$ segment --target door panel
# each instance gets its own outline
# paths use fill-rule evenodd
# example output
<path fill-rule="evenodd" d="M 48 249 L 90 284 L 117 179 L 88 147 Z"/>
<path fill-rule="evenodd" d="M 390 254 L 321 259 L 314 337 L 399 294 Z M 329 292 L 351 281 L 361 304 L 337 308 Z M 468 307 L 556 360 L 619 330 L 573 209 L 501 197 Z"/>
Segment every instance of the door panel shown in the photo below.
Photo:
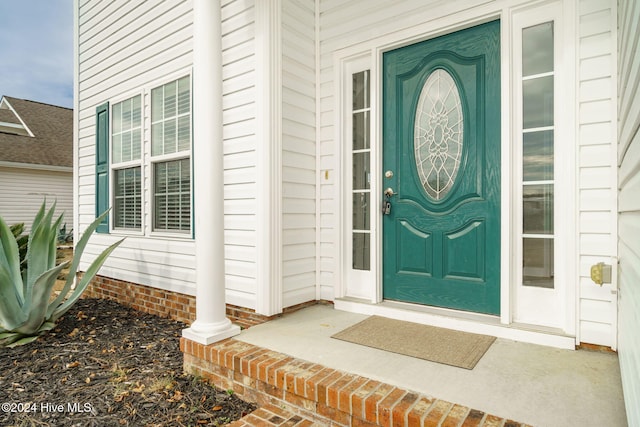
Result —
<path fill-rule="evenodd" d="M 470 280 L 477 279 L 485 282 L 485 250 L 484 245 L 486 240 L 485 227 L 485 221 L 475 221 L 466 225 L 461 229 L 445 234 L 444 260 L 446 267 L 444 274 L 445 278 L 453 279 Z"/>
<path fill-rule="evenodd" d="M 413 227 L 406 221 L 401 220 L 397 222 L 398 230 L 397 235 L 400 241 L 397 262 L 399 272 L 407 274 L 421 274 L 427 276 L 431 276 L 433 271 L 432 258 L 433 260 L 433 240 L 432 236 Z"/>
<path fill-rule="evenodd" d="M 500 312 L 500 123 L 499 20 L 385 53 L 383 60 L 383 170 L 394 172 L 390 178 L 383 177 L 383 188 L 392 188 L 395 194 L 388 198 L 392 205 L 391 212 L 383 217 L 383 296 L 388 299 L 494 314 Z"/>

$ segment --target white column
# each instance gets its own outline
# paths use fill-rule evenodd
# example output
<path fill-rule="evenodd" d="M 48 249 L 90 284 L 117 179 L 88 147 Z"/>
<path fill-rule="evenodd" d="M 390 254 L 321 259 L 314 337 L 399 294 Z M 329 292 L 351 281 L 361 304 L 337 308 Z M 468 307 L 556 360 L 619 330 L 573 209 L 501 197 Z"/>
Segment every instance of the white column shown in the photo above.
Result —
<path fill-rule="evenodd" d="M 240 328 L 232 323 L 226 317 L 225 291 L 224 232 L 223 192 L 222 88 L 222 68 L 220 2 L 216 0 L 194 0 L 193 53 L 193 96 L 194 144 L 193 148 L 194 208 L 196 251 L 196 319 L 190 328 L 183 330 L 183 336 L 191 340 L 204 344 L 209 344 L 239 334 Z"/>

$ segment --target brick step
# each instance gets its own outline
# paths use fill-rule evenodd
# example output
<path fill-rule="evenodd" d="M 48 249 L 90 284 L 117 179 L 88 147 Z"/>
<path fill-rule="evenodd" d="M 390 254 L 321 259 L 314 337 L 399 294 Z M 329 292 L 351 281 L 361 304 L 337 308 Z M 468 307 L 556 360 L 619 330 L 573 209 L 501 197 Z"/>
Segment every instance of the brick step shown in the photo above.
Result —
<path fill-rule="evenodd" d="M 184 363 L 185 371 L 204 378 L 214 385 L 225 390 L 232 390 L 244 400 L 257 403 L 261 408 L 238 422 L 233 426 L 309 425 L 336 426 L 437 426 L 490 427 L 529 427 L 524 424 L 390 385 L 364 377 L 336 370 L 230 338 L 207 346 L 181 337 L 180 346 L 185 358 Z"/>
<path fill-rule="evenodd" d="M 228 427 L 269 427 L 273 426 L 290 427 L 309 427 L 314 425 L 313 422 L 298 415 L 274 405 L 269 404 L 256 410 L 252 413 L 235 422 L 228 424 Z"/>

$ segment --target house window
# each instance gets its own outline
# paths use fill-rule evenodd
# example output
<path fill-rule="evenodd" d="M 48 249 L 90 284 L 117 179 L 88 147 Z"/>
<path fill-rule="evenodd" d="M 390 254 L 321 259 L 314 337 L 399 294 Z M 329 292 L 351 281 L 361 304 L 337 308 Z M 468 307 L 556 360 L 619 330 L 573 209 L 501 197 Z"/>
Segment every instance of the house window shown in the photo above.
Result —
<path fill-rule="evenodd" d="M 160 162 L 154 165 L 154 229 L 159 230 L 190 230 L 191 213 L 190 170 L 190 159 L 175 160 L 177 161 Z"/>
<path fill-rule="evenodd" d="M 141 230 L 142 226 L 142 198 L 141 175 L 142 119 L 141 96 L 139 95 L 113 105 L 112 110 L 111 137 L 111 150 L 113 185 L 113 229 L 121 229 Z"/>
<path fill-rule="evenodd" d="M 190 165 L 191 139 L 191 85 L 190 78 L 188 76 L 156 88 L 151 91 L 151 164 L 153 172 L 153 231 L 168 231 L 187 232 L 191 230 L 191 169 Z"/>
<path fill-rule="evenodd" d="M 554 288 L 554 136 L 555 132 L 554 111 L 554 26 L 552 21 L 522 29 L 522 153 L 522 213 L 522 240 L 523 286 Z"/>
<path fill-rule="evenodd" d="M 365 70 L 352 75 L 352 97 L 351 108 L 352 130 L 352 169 L 353 173 L 352 182 L 352 268 L 356 270 L 370 270 L 371 234 L 370 220 L 371 192 L 371 162 L 370 125 L 370 90 L 369 86 L 370 70 Z"/>
<path fill-rule="evenodd" d="M 105 170 L 97 174 L 96 195 L 104 197 L 102 204 L 98 203 L 101 199 L 97 198 L 97 205 L 112 208 L 110 222 L 112 231 L 135 232 L 165 232 L 187 234 L 192 230 L 192 214 L 191 143 L 192 135 L 191 112 L 191 77 L 186 76 L 151 89 L 144 93 L 113 104 L 106 103 L 97 109 L 97 117 L 103 117 L 102 122 L 97 121 L 97 134 L 100 133 L 100 122 L 110 123 L 110 128 L 104 131 L 104 138 L 97 137 L 97 152 L 102 152 L 100 147 L 104 147 L 104 158 L 108 157 L 110 162 L 103 161 Z M 108 233 L 109 227 L 105 224 L 103 231 Z M 150 116 L 143 118 L 144 112 L 150 112 Z M 145 218 L 149 218 L 149 226 L 145 226 Z M 112 116 L 105 114 L 99 115 L 104 110 Z"/>

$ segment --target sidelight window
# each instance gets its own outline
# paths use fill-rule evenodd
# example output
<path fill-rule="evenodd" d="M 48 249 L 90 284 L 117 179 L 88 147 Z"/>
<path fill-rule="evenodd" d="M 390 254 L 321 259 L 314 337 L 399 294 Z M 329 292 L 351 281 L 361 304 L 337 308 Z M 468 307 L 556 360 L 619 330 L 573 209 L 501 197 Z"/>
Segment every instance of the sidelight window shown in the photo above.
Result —
<path fill-rule="evenodd" d="M 351 107 L 352 129 L 352 169 L 353 173 L 352 182 L 352 267 L 356 270 L 370 270 L 371 236 L 370 211 L 371 201 L 371 159 L 370 118 L 371 109 L 370 100 L 370 70 L 366 70 L 352 74 L 352 98 Z"/>
<path fill-rule="evenodd" d="M 554 29 L 553 21 L 522 29 L 522 109 L 523 113 L 522 146 L 522 211 L 523 285 L 544 288 L 554 288 L 554 148 L 555 140 L 554 105 L 554 51 L 553 47 Z"/>

